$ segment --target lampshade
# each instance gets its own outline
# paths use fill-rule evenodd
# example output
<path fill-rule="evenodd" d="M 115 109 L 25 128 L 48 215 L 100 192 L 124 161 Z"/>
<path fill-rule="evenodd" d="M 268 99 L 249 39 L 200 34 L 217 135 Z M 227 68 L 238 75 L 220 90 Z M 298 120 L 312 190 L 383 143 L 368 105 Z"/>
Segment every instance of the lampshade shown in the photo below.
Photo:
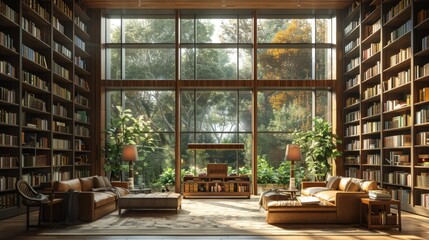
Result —
<path fill-rule="evenodd" d="M 286 147 L 285 160 L 288 161 L 300 161 L 301 159 L 301 155 L 300 146 L 296 144 L 288 144 Z"/>
<path fill-rule="evenodd" d="M 138 158 L 137 146 L 135 145 L 126 145 L 123 147 L 122 156 L 123 161 L 136 161 Z"/>

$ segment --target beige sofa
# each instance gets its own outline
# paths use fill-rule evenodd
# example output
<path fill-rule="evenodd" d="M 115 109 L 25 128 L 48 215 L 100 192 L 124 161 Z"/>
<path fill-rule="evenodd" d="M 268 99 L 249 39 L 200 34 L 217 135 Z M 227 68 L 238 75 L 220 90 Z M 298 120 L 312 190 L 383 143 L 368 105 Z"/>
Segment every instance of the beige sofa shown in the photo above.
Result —
<path fill-rule="evenodd" d="M 354 178 L 340 177 L 333 177 L 327 182 L 302 182 L 301 187 L 301 196 L 313 196 L 318 198 L 322 202 L 317 205 L 302 205 L 296 201 L 272 201 L 268 203 L 266 221 L 271 224 L 276 223 L 359 223 L 360 219 L 360 199 L 368 196 L 368 190 L 378 189 L 377 182 Z"/>
<path fill-rule="evenodd" d="M 93 221 L 102 217 L 116 210 L 117 208 L 117 204 L 118 194 L 123 196 L 128 194 L 128 183 L 124 182 L 109 182 L 106 177 L 96 176 L 90 176 L 92 177 L 79 178 L 68 180 L 54 182 L 53 189 L 56 197 L 66 197 L 68 192 L 72 190 L 76 191 L 78 195 L 77 199 L 78 203 L 78 220 L 86 222 Z M 108 190 L 112 187 L 115 187 L 115 192 Z M 66 208 L 69 206 L 63 206 Z"/>

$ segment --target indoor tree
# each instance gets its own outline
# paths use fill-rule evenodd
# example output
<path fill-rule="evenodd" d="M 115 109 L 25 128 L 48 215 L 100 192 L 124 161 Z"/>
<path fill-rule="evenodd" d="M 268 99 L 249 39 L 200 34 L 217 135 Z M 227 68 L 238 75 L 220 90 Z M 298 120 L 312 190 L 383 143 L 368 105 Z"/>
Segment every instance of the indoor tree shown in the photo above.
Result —
<path fill-rule="evenodd" d="M 312 129 L 307 131 L 296 131 L 293 133 L 294 137 L 293 143 L 300 145 L 302 153 L 304 156 L 305 162 L 307 166 L 308 173 L 315 177 L 315 180 L 319 181 L 324 179 L 331 169 L 330 161 L 334 158 L 342 155 L 337 149 L 337 144 L 341 142 L 336 134 L 332 133 L 332 125 L 321 118 L 315 118 L 313 121 L 314 125 Z"/>
<path fill-rule="evenodd" d="M 120 172 L 126 169 L 128 165 L 124 165 L 122 159 L 122 150 L 125 145 L 131 144 L 141 146 L 151 146 L 153 140 L 150 134 L 147 133 L 151 131 L 150 126 L 150 121 L 145 120 L 141 114 L 138 118 L 134 117 L 130 109 L 123 110 L 121 106 L 115 106 L 118 113 L 116 117 L 112 117 L 111 121 L 106 130 L 106 141 L 104 149 L 105 159 L 104 170 L 111 173 L 111 179 L 121 179 Z"/>

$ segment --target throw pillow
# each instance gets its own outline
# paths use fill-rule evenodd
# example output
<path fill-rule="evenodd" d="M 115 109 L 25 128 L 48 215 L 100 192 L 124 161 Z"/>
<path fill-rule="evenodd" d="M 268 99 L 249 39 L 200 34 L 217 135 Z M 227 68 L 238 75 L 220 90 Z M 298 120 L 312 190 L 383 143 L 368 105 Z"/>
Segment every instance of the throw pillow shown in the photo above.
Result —
<path fill-rule="evenodd" d="M 360 187 L 359 183 L 358 183 L 354 181 L 349 181 L 349 182 L 345 190 L 344 191 L 348 192 L 352 192 L 359 191 Z"/>
<path fill-rule="evenodd" d="M 106 188 L 106 186 L 104 180 L 102 176 L 94 176 L 93 178 L 94 184 L 94 188 Z"/>
<path fill-rule="evenodd" d="M 341 178 L 340 178 L 336 176 L 330 176 L 328 179 L 326 186 L 328 188 L 333 190 L 337 190 L 340 182 Z"/>
<path fill-rule="evenodd" d="M 346 191 L 345 190 L 349 183 L 351 179 L 352 178 L 346 177 L 341 177 L 340 184 L 339 182 L 338 190 L 342 191 Z"/>
<path fill-rule="evenodd" d="M 103 178 L 104 182 L 106 187 L 112 187 L 112 185 L 109 180 L 106 176 L 101 177 Z"/>

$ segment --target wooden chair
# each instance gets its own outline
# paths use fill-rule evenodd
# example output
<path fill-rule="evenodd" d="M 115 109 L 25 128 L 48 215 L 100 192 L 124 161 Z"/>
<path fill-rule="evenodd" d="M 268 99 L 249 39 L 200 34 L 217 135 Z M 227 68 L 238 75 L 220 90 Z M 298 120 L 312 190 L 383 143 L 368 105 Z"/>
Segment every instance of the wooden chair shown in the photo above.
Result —
<path fill-rule="evenodd" d="M 52 223 L 52 206 L 62 202 L 62 199 L 49 199 L 49 196 L 36 192 L 27 182 L 23 180 L 19 180 L 16 184 L 16 189 L 22 199 L 22 203 L 26 206 L 26 228 L 28 231 L 30 227 L 40 227 L 42 220 L 42 210 L 46 207 L 50 207 L 50 227 Z M 38 225 L 30 225 L 30 208 L 37 207 L 39 211 L 38 221 Z"/>

